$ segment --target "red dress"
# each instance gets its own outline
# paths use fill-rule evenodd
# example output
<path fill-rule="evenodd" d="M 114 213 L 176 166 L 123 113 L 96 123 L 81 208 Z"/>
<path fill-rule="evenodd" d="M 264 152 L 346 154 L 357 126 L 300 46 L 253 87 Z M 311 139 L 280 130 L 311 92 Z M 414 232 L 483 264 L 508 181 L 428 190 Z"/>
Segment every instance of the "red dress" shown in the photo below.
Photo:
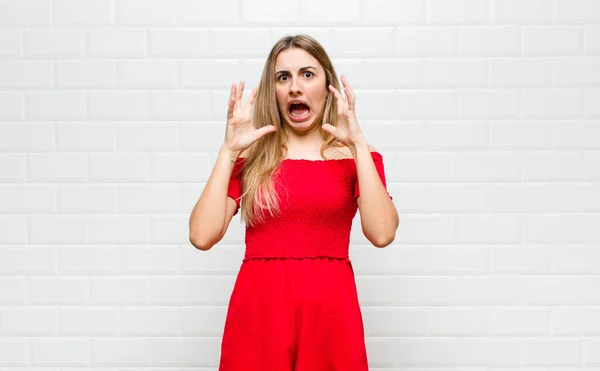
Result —
<path fill-rule="evenodd" d="M 325 160 L 285 159 L 274 176 L 274 185 L 280 199 L 281 214 L 255 227 L 246 227 L 245 241 L 246 245 L 245 255 L 229 301 L 221 348 L 219 371 L 331 371 L 335 370 L 354 371 L 368 370 L 362 316 L 358 300 L 353 268 L 348 256 L 351 225 L 357 210 L 356 198 L 359 194 L 356 166 L 353 158 Z M 227 195 L 239 204 L 244 158 L 238 158 L 233 170 Z M 377 152 L 370 152 L 384 188 L 386 184 L 382 155 Z"/>

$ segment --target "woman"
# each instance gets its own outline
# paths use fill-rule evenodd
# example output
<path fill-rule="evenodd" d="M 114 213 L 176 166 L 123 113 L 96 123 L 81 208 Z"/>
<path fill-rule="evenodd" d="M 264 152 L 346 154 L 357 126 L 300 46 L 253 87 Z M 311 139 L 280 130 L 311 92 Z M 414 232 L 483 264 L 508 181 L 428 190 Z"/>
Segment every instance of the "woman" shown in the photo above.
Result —
<path fill-rule="evenodd" d="M 347 80 L 342 76 L 344 96 L 340 93 L 337 76 L 330 60 L 322 46 L 308 35 L 283 37 L 274 46 L 267 58 L 258 90 L 253 89 L 246 105 L 242 104 L 244 82 L 231 86 L 225 138 L 212 173 L 190 217 L 190 242 L 199 249 L 208 250 L 222 239 L 232 218 L 242 205 L 242 218 L 246 223 L 246 252 L 229 302 L 221 349 L 220 370 L 272 370 L 283 371 L 368 370 L 363 326 L 352 266 L 348 256 L 351 224 L 358 208 L 360 212 L 362 229 L 367 239 L 377 247 L 387 246 L 393 241 L 398 224 L 398 213 L 387 191 L 382 157 L 365 140 L 355 116 L 355 96 Z"/>

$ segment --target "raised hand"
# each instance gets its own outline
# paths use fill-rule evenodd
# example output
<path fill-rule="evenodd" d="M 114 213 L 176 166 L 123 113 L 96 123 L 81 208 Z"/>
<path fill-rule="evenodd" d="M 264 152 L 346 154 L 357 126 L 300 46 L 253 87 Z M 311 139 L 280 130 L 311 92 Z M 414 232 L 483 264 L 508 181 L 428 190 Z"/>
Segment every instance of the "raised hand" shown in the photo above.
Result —
<path fill-rule="evenodd" d="M 322 124 L 322 129 L 336 137 L 340 142 L 349 147 L 354 147 L 365 140 L 357 120 L 355 112 L 355 96 L 352 89 L 345 76 L 341 74 L 341 79 L 344 89 L 345 96 L 342 96 L 338 90 L 331 85 L 329 85 L 329 89 L 337 100 L 337 112 L 338 118 L 337 127 L 327 123 Z"/>
<path fill-rule="evenodd" d="M 245 106 L 242 103 L 242 99 L 245 82 L 241 81 L 238 87 L 234 82 L 232 85 L 228 104 L 227 121 L 224 146 L 229 150 L 241 153 L 256 141 L 265 135 L 277 129 L 272 125 L 268 125 L 259 129 L 255 128 L 252 121 L 252 110 L 257 93 L 257 89 L 253 89 Z"/>

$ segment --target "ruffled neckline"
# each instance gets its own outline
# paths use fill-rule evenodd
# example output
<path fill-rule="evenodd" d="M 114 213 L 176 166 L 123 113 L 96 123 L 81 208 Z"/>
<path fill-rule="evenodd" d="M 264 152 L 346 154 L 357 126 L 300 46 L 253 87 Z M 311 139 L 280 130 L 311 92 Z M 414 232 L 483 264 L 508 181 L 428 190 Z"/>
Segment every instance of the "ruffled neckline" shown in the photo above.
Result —
<path fill-rule="evenodd" d="M 281 163 L 318 163 L 335 162 L 354 161 L 353 156 L 348 158 L 326 159 L 301 159 L 291 158 L 283 159 Z M 383 155 L 377 151 L 371 151 L 372 158 L 377 158 L 381 159 Z M 238 157 L 237 161 L 242 161 L 246 158 Z"/>

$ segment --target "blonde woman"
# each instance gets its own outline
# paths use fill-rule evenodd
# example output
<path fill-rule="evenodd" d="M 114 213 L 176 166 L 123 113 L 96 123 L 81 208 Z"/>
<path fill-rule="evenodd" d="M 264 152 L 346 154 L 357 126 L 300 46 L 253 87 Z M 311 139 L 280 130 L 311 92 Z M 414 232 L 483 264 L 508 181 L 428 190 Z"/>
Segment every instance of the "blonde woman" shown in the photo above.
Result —
<path fill-rule="evenodd" d="M 283 37 L 273 47 L 266 61 L 258 89 L 252 91 L 245 106 L 242 101 L 244 82 L 231 85 L 225 139 L 207 184 L 190 217 L 190 242 L 200 250 L 208 250 L 222 239 L 234 215 L 242 208 L 241 218 L 246 222 L 245 255 L 230 298 L 221 346 L 220 371 L 254 370 L 301 371 L 341 370 L 348 371 L 368 370 L 363 324 L 352 265 L 348 257 L 351 223 L 359 208 L 363 234 L 376 247 L 385 247 L 394 240 L 399 221 L 398 213 L 387 190 L 382 155 L 368 144 L 362 133 L 355 115 L 355 96 L 346 78 L 342 75 L 343 95 L 334 68 L 324 48 L 314 39 L 305 35 Z"/>

